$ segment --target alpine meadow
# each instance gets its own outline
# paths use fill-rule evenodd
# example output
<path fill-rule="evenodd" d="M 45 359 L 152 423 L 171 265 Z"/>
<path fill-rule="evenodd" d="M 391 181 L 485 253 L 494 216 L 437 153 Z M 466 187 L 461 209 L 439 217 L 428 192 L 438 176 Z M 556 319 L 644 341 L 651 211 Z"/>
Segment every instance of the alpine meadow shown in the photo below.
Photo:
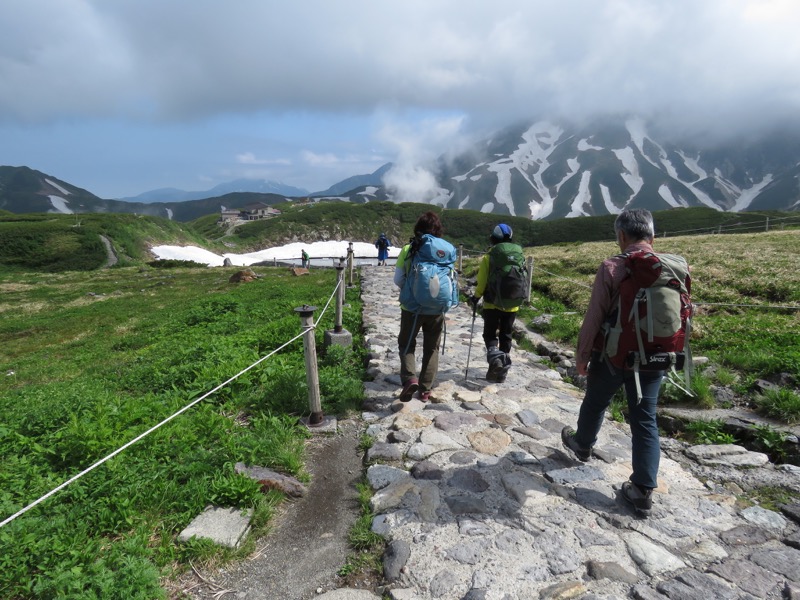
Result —
<path fill-rule="evenodd" d="M 0 519 L 6 519 L 301 334 L 296 307 L 316 306 L 320 396 L 326 414 L 347 415 L 360 410 L 368 377 L 358 277 L 346 291 L 342 325 L 354 336 L 352 348 L 324 347 L 323 332 L 333 326 L 333 306 L 323 313 L 337 284 L 337 271 L 319 267 L 300 277 L 284 267 L 252 266 L 258 278 L 245 284 L 229 282 L 239 268 L 153 260 L 147 249 L 158 244 L 197 245 L 218 253 L 271 247 L 294 241 L 342 240 L 372 242 L 384 230 L 395 247 L 407 241 L 420 210 L 439 210 L 447 239 L 467 253 L 461 284 L 471 279 L 498 216 L 469 210 L 446 210 L 419 204 L 319 202 L 305 205 L 283 204 L 281 216 L 224 230 L 207 216 L 187 224 L 127 214 L 59 215 L 0 215 L 0 410 L 4 416 L 0 425 Z M 220 565 L 253 552 L 255 538 L 268 530 L 283 495 L 234 472 L 236 462 L 262 465 L 307 482 L 304 451 L 308 431 L 298 420 L 310 413 L 302 341 L 296 340 L 134 444 L 0 528 L 0 596 L 7 598 L 61 598 L 146 599 L 171 597 L 173 580 L 196 564 Z M 696 311 L 692 336 L 693 353 L 710 359 L 698 375 L 730 388 L 780 424 L 800 421 L 800 312 L 800 220 L 795 213 L 725 213 L 703 208 L 654 212 L 657 229 L 656 251 L 683 254 L 691 264 Z M 562 344 L 572 345 L 589 297 L 589 289 L 600 260 L 618 252 L 613 242 L 613 215 L 538 222 L 519 217 L 505 218 L 534 264 L 532 302 L 519 313 L 524 323 Z M 178 542 L 177 536 L 206 505 L 254 509 L 253 535 L 235 552 L 203 541 Z M 752 391 L 760 379 L 785 390 L 777 400 Z M 110 241 L 118 261 L 110 267 L 101 235 Z M 396 301 L 396 290 L 389 289 L 386 302 Z"/>

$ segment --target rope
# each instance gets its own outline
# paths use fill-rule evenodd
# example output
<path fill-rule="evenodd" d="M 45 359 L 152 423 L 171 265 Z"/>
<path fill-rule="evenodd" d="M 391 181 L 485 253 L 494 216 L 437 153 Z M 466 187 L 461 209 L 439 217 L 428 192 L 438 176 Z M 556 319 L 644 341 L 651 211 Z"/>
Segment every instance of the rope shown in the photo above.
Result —
<path fill-rule="evenodd" d="M 534 264 L 534 269 L 539 270 L 552 276 L 569 282 L 574 284 L 591 290 L 592 286 L 578 282 L 568 278 L 548 271 Z"/>
<path fill-rule="evenodd" d="M 744 304 L 722 303 L 698 302 L 693 302 L 694 305 L 699 306 L 718 306 L 731 307 L 754 308 L 778 309 L 799 310 L 800 306 L 796 305 L 780 305 L 758 304 Z M 567 281 L 571 283 L 591 290 L 592 286 L 581 283 L 545 270 L 535 265 L 534 268 L 554 277 Z"/>
<path fill-rule="evenodd" d="M 314 330 L 330 304 L 341 283 L 340 279 L 316 323 L 304 328 L 301 332 L 265 356 L 261 358 L 203 395 L 188 404 L 179 410 L 127 443 L 53 489 L 4 520 L 0 524 L 1 528 L 76 481 L 133 445 L 214 393 L 235 380 L 242 375 L 288 346 L 311 330 Z"/>
<path fill-rule="evenodd" d="M 796 310 L 800 309 L 800 306 L 796 305 L 780 305 L 758 304 L 742 304 L 720 303 L 696 302 L 692 304 L 699 306 L 720 306 L 733 307 L 756 308 L 779 309 L 785 309 Z"/>

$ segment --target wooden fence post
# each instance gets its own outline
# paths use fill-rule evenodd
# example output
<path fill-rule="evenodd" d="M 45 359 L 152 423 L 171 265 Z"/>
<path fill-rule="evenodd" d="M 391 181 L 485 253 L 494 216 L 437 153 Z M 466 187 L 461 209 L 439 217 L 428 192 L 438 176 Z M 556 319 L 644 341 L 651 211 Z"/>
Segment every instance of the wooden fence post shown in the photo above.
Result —
<path fill-rule="evenodd" d="M 315 306 L 304 305 L 293 310 L 300 315 L 301 326 L 305 331 L 303 338 L 306 373 L 310 414 L 308 421 L 308 426 L 318 426 L 322 424 L 324 417 L 321 405 L 318 376 L 317 359 L 315 341 L 315 332 L 312 313 L 316 310 Z"/>
<path fill-rule="evenodd" d="M 349 280 L 348 286 L 353 288 L 354 282 L 354 258 L 353 243 L 349 241 L 347 260 L 348 258 Z"/>
<path fill-rule="evenodd" d="M 348 347 L 352 347 L 352 334 L 343 327 L 343 306 L 345 298 L 345 287 L 344 280 L 345 258 L 340 258 L 338 263 L 335 267 L 337 271 L 337 282 L 338 284 L 336 298 L 335 322 L 333 330 L 326 330 L 324 334 L 324 347 L 327 348 L 333 345 Z"/>

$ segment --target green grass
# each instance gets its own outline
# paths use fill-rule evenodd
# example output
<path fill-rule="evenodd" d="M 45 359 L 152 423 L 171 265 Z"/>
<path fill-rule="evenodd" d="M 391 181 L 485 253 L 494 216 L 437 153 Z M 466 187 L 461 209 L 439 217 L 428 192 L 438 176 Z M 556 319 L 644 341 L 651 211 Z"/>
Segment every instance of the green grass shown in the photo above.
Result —
<path fill-rule="evenodd" d="M 786 388 L 781 388 L 776 390 L 765 390 L 764 393 L 756 397 L 756 403 L 759 411 L 768 416 L 773 417 L 787 423 L 792 424 L 800 422 L 800 395 Z"/>
<path fill-rule="evenodd" d="M 348 542 L 353 551 L 347 558 L 344 565 L 340 570 L 338 574 L 343 577 L 360 573 L 371 572 L 379 578 L 382 573 L 382 558 L 385 542 L 381 536 L 372 532 L 372 522 L 375 516 L 371 509 L 370 501 L 373 494 L 370 486 L 365 480 L 357 484 L 358 498 L 361 514 L 351 528 L 348 534 Z"/>
<path fill-rule="evenodd" d="M 233 269 L 179 268 L 165 270 L 130 268 L 50 274 L 12 271 L 0 272 L 0 410 L 4 416 L 0 429 L 0 518 L 9 516 L 256 361 L 302 331 L 295 307 L 307 304 L 323 307 L 335 285 L 335 272 L 319 270 L 298 279 L 283 269 L 256 269 L 263 277 L 249 284 L 228 284 Z M 199 541 L 180 545 L 174 538 L 208 504 L 253 508 L 255 533 L 265 530 L 280 494 L 262 494 L 255 483 L 233 471 L 235 462 L 261 465 L 307 480 L 303 464 L 306 430 L 298 425 L 298 417 L 310 414 L 301 339 L 294 343 L 0 530 L 0 598 L 165 598 L 161 580 L 195 560 L 225 560 L 247 553 L 247 546 L 236 554 Z M 357 409 L 363 397 L 363 345 L 360 341 L 360 300 L 355 289 L 347 291 L 344 325 L 354 336 L 353 349 L 332 348 L 319 354 L 320 393 L 326 414 Z M 332 305 L 316 332 L 318 347 L 335 316 Z"/>
<path fill-rule="evenodd" d="M 699 420 L 690 422 L 686 426 L 686 430 L 692 442 L 698 444 L 707 444 L 711 445 L 718 444 L 732 444 L 736 443 L 735 436 L 724 431 L 724 423 L 720 420 Z"/>

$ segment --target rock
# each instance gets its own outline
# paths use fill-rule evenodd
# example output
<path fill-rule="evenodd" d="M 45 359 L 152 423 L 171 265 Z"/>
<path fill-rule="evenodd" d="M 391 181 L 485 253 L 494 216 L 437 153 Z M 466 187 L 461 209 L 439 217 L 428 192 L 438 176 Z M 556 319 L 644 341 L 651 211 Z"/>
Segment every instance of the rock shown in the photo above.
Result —
<path fill-rule="evenodd" d="M 405 540 L 394 540 L 388 544 L 384 553 L 383 562 L 383 568 L 384 576 L 387 581 L 391 582 L 399 578 L 402 569 L 405 565 L 409 558 L 411 553 L 410 545 Z"/>
<path fill-rule="evenodd" d="M 670 598 L 713 598 L 717 600 L 732 600 L 740 598 L 739 592 L 715 578 L 691 569 L 682 572 L 672 579 L 659 583 L 655 588 Z"/>
<path fill-rule="evenodd" d="M 241 283 L 250 282 L 254 281 L 258 277 L 252 269 L 244 269 L 233 274 L 229 279 L 229 283 Z"/>
<path fill-rule="evenodd" d="M 628 571 L 616 562 L 604 562 L 592 560 L 586 563 L 587 575 L 593 579 L 608 579 L 634 585 L 639 579 L 637 575 Z"/>
<path fill-rule="evenodd" d="M 307 488 L 295 478 L 284 475 L 263 467 L 248 467 L 243 463 L 235 463 L 235 472 L 246 475 L 252 479 L 258 481 L 261 485 L 264 492 L 274 489 L 283 492 L 289 496 L 297 498 L 305 496 L 307 492 Z"/>

